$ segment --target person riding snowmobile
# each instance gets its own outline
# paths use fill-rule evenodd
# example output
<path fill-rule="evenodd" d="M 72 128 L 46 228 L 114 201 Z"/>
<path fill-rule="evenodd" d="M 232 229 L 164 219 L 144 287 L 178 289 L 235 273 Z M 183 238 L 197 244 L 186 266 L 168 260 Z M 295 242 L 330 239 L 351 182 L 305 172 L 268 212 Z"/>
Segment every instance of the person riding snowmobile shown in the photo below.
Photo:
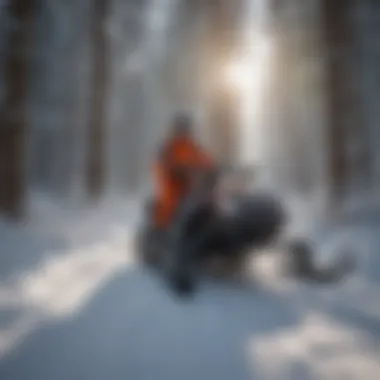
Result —
<path fill-rule="evenodd" d="M 198 143 L 195 138 L 192 130 L 193 126 L 191 119 L 185 115 L 178 115 L 174 119 L 170 133 L 164 142 L 157 158 L 154 163 L 153 171 L 156 188 L 156 200 L 154 216 L 154 224 L 157 228 L 165 230 L 171 225 L 179 206 L 190 191 L 192 185 L 191 182 L 192 173 L 199 171 L 212 171 L 215 167 L 214 161 L 210 154 L 202 147 Z"/>

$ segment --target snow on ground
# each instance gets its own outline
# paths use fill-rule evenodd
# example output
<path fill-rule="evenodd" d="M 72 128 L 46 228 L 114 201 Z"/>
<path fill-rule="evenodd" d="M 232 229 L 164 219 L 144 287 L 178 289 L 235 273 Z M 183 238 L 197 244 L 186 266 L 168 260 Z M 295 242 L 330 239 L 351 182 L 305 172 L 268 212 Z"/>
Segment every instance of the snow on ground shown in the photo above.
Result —
<path fill-rule="evenodd" d="M 63 206 L 43 198 L 37 200 L 33 205 L 29 222 L 20 227 L 12 226 L 3 222 L 0 228 L 0 247 L 2 264 L 0 282 L 0 323 L 2 311 L 5 315 L 11 310 L 23 309 L 23 313 L 18 312 L 19 318 L 11 321 L 11 326 L 0 332 L 0 354 L 7 352 L 39 324 L 50 318 L 62 316 L 75 312 L 111 277 L 130 264 L 133 257 L 125 255 L 131 243 L 131 222 L 137 217 L 133 213 L 135 208 L 131 201 L 108 202 L 95 209 Z"/>
<path fill-rule="evenodd" d="M 219 379 L 298 380 L 319 379 L 376 380 L 380 378 L 380 264 L 380 257 L 377 252 L 379 224 L 372 221 L 370 225 L 350 225 L 325 234 L 317 234 L 314 239 L 324 243 L 322 251 L 328 260 L 333 242 L 330 236 L 338 236 L 338 244 L 358 245 L 359 271 L 342 285 L 320 287 L 282 279 L 276 254 L 259 259 L 251 286 L 244 287 L 205 282 L 193 301 L 181 302 L 172 297 L 162 282 L 138 266 L 133 257 L 132 235 L 138 215 L 136 204 L 129 200 L 113 199 L 96 208 L 63 206 L 43 198 L 34 202 L 29 222 L 21 227 L 0 224 L 1 271 L 0 279 L 0 378 L 4 380 L 41 379 L 130 379 L 135 380 Z"/>

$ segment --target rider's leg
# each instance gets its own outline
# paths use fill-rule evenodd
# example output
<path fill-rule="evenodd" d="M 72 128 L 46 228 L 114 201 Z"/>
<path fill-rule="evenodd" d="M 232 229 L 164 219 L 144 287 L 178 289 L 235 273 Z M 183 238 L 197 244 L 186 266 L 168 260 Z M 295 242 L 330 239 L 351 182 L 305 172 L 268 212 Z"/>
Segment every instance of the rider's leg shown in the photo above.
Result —
<path fill-rule="evenodd" d="M 189 220 L 183 221 L 179 220 L 176 233 L 174 238 L 173 257 L 174 261 L 171 276 L 172 284 L 177 291 L 191 293 L 195 286 L 197 273 L 196 266 L 199 261 L 200 257 L 204 252 L 210 239 L 210 230 L 208 224 L 209 215 L 206 209 L 202 210 L 200 208 L 195 220 L 189 222 Z"/>

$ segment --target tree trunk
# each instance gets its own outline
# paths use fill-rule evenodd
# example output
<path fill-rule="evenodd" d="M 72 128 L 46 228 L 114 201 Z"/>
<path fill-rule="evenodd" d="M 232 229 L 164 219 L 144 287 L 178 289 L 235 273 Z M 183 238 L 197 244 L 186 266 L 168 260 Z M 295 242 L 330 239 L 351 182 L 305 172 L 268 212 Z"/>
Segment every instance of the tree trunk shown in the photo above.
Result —
<path fill-rule="evenodd" d="M 372 73 L 371 78 L 375 76 L 372 67 L 368 67 L 365 52 L 368 39 L 371 33 L 367 33 L 366 29 L 371 23 L 372 16 L 379 8 L 376 2 L 362 2 L 362 0 L 355 0 L 352 7 L 351 16 L 351 21 L 354 25 L 349 29 L 354 31 L 353 39 L 352 43 L 353 47 L 352 56 L 353 64 L 352 71 L 353 83 L 352 88 L 351 101 L 347 108 L 353 112 L 352 118 L 353 122 L 350 125 L 350 130 L 351 140 L 355 148 L 351 156 L 352 170 L 350 177 L 355 189 L 363 195 L 368 196 L 374 189 L 375 184 L 374 171 L 374 157 L 372 151 L 371 115 L 366 104 L 367 100 L 367 95 L 366 72 Z M 359 16 L 361 12 L 361 7 L 367 10 L 367 16 L 363 18 Z M 370 56 L 377 56 L 371 51 Z M 379 69 L 376 67 L 375 72 Z"/>
<path fill-rule="evenodd" d="M 348 4 L 351 0 L 322 0 L 322 15 L 324 23 L 325 39 L 327 58 L 326 76 L 327 94 L 327 138 L 328 164 L 329 200 L 329 209 L 333 211 L 339 210 L 346 188 L 348 171 L 346 155 L 347 132 L 345 116 L 347 104 L 347 87 L 349 79 L 347 73 L 347 50 L 350 44 L 347 15 Z"/>
<path fill-rule="evenodd" d="M 105 176 L 105 140 L 106 108 L 107 70 L 108 65 L 106 26 L 107 12 L 109 5 L 109 0 L 93 0 L 92 5 L 91 28 L 92 54 L 92 74 L 91 85 L 92 89 L 90 95 L 88 143 L 88 157 L 86 178 L 87 186 L 87 192 L 90 198 L 96 200 L 101 196 L 104 190 Z"/>
<path fill-rule="evenodd" d="M 35 14 L 35 1 L 11 0 L 8 6 L 8 10 L 12 23 L 9 33 L 5 63 L 5 86 L 6 92 L 1 114 L 0 125 L 0 209 L 9 217 L 17 219 L 23 217 L 26 190 L 25 165 L 25 144 L 28 119 L 27 121 L 26 109 L 28 86 L 28 72 L 31 52 L 33 23 Z"/>
<path fill-rule="evenodd" d="M 365 117 L 363 97 L 360 87 L 360 69 L 362 69 L 360 53 L 360 40 L 353 16 L 360 0 L 323 0 L 323 13 L 325 24 L 325 34 L 328 58 L 327 66 L 328 116 L 328 126 L 327 135 L 329 154 L 330 210 L 338 212 L 345 197 L 352 191 L 367 189 L 371 186 L 371 167 L 369 125 Z"/>

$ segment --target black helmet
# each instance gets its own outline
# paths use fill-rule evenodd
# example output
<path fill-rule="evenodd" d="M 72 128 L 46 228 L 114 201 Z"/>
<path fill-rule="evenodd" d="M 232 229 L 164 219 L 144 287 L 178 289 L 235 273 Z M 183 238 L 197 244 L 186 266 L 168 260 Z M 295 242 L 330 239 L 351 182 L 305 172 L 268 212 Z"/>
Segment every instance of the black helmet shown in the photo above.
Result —
<path fill-rule="evenodd" d="M 174 117 L 173 125 L 173 129 L 172 130 L 174 134 L 188 134 L 192 132 L 192 130 L 193 124 L 190 116 L 186 114 L 179 114 Z"/>

